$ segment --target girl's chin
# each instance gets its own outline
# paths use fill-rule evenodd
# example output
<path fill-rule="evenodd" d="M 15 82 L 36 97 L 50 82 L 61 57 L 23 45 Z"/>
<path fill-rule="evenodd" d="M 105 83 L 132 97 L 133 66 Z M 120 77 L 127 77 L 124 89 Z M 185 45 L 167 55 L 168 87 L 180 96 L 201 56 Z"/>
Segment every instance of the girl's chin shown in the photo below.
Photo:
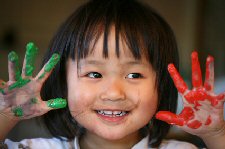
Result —
<path fill-rule="evenodd" d="M 108 129 L 104 129 L 105 128 L 101 129 L 98 129 L 93 132 L 88 132 L 93 134 L 93 136 L 102 138 L 102 139 L 110 141 L 115 141 L 124 140 L 124 138 L 128 138 L 127 139 L 131 137 L 131 138 L 138 137 L 139 137 L 139 133 L 138 131 L 131 134 L 130 135 L 130 131 L 122 129 L 114 128 Z"/>
<path fill-rule="evenodd" d="M 126 135 L 121 135 L 117 133 L 118 134 L 112 133 L 114 134 L 106 134 L 100 135 L 102 134 L 97 134 L 97 135 L 106 140 L 115 141 L 123 139 L 125 136 Z"/>

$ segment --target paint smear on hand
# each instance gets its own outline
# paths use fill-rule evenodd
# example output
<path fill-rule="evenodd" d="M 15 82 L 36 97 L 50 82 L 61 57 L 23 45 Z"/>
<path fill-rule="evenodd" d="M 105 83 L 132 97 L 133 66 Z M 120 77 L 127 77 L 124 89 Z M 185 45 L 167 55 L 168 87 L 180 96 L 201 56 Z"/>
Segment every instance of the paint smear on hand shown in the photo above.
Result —
<path fill-rule="evenodd" d="M 18 81 L 9 86 L 9 90 L 15 89 L 16 88 L 20 88 L 24 86 L 32 80 L 28 79 L 24 79 L 20 78 Z"/>
<path fill-rule="evenodd" d="M 13 112 L 15 116 L 20 117 L 24 116 L 23 115 L 23 109 L 20 107 L 14 107 L 16 108 L 12 109 L 12 113 Z"/>

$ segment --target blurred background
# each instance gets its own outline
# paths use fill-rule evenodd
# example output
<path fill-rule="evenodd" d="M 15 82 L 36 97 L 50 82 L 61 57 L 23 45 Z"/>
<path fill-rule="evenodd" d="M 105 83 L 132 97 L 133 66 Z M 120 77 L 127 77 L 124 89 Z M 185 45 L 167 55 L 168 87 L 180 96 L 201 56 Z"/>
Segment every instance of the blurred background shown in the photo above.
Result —
<path fill-rule="evenodd" d="M 180 59 L 180 73 L 190 86 L 191 72 L 191 62 L 190 55 L 193 50 L 197 50 L 199 52 L 199 56 L 204 77 L 205 63 L 206 58 L 209 54 L 215 57 L 215 70 L 216 84 L 215 89 L 217 93 L 221 92 L 225 90 L 225 0 L 175 0 L 171 1 L 165 0 L 139 0 L 150 5 L 159 12 L 171 26 L 175 33 L 178 44 Z M 36 64 L 36 73 L 38 72 L 42 58 L 52 37 L 62 23 L 78 6 L 87 1 L 88 0 L 31 0 L 33 1 L 25 0 L 0 0 L 0 63 L 1 67 L 0 72 L 0 78 L 4 80 L 8 80 L 7 67 L 7 56 L 10 51 L 13 50 L 17 52 L 20 58 L 20 64 L 21 66 L 24 56 L 26 42 L 33 41 L 39 46 L 39 55 Z M 44 127 L 42 127 L 41 123 L 36 123 L 36 119 L 20 122 L 10 133 L 8 137 L 17 140 L 25 138 L 44 136 L 48 136 Z M 168 137 L 192 142 L 200 146 L 204 146 L 204 145 L 199 138 L 189 135 L 175 128 L 174 127 Z M 178 112 L 182 108 L 178 107 Z"/>

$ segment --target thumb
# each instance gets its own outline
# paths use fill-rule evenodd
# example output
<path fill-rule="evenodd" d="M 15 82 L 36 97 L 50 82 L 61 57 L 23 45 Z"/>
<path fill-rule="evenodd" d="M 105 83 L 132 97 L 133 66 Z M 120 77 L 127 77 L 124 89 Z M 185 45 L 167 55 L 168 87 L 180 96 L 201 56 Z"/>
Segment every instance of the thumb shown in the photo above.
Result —
<path fill-rule="evenodd" d="M 178 116 L 180 115 L 177 115 L 169 111 L 159 111 L 158 113 L 157 111 L 156 118 L 156 119 L 166 122 L 169 124 L 177 125 L 179 126 L 183 126 L 184 124 L 184 120 L 180 117 Z"/>
<path fill-rule="evenodd" d="M 51 109 L 50 110 L 54 109 L 58 109 L 65 108 L 67 105 L 67 100 L 62 98 L 54 98 L 56 99 L 51 99 L 47 101 L 46 102 L 47 107 Z"/>

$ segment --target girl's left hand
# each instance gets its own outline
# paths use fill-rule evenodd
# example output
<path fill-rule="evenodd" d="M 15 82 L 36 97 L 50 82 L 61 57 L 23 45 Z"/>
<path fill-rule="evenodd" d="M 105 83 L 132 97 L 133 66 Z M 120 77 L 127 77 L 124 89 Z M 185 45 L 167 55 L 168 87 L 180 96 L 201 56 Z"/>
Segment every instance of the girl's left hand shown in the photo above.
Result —
<path fill-rule="evenodd" d="M 177 115 L 168 111 L 160 111 L 156 114 L 156 118 L 160 120 L 164 121 L 170 124 L 178 125 L 182 129 L 187 132 L 201 137 L 212 136 L 225 136 L 225 123 L 223 114 L 223 110 L 225 98 L 225 92 L 218 95 L 214 94 L 214 61 L 213 57 L 209 56 L 207 57 L 206 66 L 206 70 L 204 86 L 202 82 L 202 77 L 197 52 L 192 52 L 192 79 L 193 89 L 189 91 L 186 84 L 180 75 L 177 71 L 173 64 L 168 64 L 168 70 L 174 82 L 177 89 L 182 96 L 184 108 L 179 115 Z"/>

